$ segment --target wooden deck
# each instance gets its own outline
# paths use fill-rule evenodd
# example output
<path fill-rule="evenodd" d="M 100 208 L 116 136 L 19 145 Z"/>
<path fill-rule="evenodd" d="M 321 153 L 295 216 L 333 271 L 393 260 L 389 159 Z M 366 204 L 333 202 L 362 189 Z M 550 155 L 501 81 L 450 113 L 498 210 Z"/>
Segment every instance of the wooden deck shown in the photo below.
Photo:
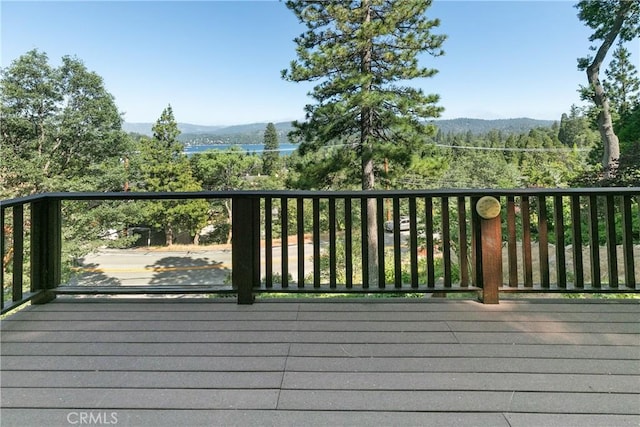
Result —
<path fill-rule="evenodd" d="M 160 299 L 108 300 L 60 298 L 51 304 L 26 308 L 1 322 L 1 426 L 113 425 L 132 426 L 261 425 L 305 425 L 538 426 L 640 426 L 640 305 L 636 302 L 577 300 L 513 300 L 492 307 L 469 301 L 427 299 L 423 300 L 262 300 L 251 306 L 237 306 L 233 300 Z"/>

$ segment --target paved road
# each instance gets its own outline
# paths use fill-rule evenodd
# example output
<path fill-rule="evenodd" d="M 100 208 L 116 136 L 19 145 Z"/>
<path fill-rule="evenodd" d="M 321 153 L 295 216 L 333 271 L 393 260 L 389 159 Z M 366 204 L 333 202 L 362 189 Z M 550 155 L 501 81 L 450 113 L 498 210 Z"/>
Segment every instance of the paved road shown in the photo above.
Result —
<path fill-rule="evenodd" d="M 227 249 L 213 250 L 202 249 L 169 251 L 164 248 L 160 250 L 147 250 L 138 248 L 125 250 L 109 249 L 102 249 L 81 259 L 74 275 L 69 283 L 71 285 L 111 286 L 146 285 L 229 285 L 232 265 L 231 251 Z M 289 272 L 293 277 L 297 277 L 297 245 L 289 245 Z M 273 273 L 281 273 L 281 247 L 273 247 Z M 305 271 L 312 272 L 314 267 L 308 258 L 305 264 Z M 313 250 L 312 245 L 305 244 L 305 254 L 311 255 Z M 262 272 L 265 269 L 263 255 Z"/>
<path fill-rule="evenodd" d="M 194 246 L 194 249 L 169 250 L 165 248 L 157 249 L 153 248 L 119 249 L 102 249 L 81 259 L 74 275 L 70 281 L 69 285 L 108 286 L 149 285 L 210 285 L 229 286 L 232 265 L 230 249 L 201 249 Z M 297 279 L 297 244 L 290 244 L 288 248 L 289 263 L 288 268 L 290 276 Z M 313 248 L 311 243 L 305 243 L 305 274 L 313 274 L 312 260 Z M 281 246 L 273 246 L 273 274 L 281 274 Z M 393 233 L 385 233 L 385 245 L 393 246 Z M 403 242 L 408 238 L 408 232 L 402 232 Z M 263 253 L 261 271 L 266 271 Z M 321 242 L 323 247 L 328 242 Z"/>

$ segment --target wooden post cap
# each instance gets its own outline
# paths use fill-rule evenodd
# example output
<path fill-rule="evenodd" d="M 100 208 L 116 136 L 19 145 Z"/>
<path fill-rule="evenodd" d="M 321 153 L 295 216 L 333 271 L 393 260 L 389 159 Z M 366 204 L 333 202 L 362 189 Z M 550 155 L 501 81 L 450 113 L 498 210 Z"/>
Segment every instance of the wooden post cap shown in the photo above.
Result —
<path fill-rule="evenodd" d="M 486 219 L 491 219 L 495 218 L 500 214 L 501 206 L 499 200 L 492 196 L 484 196 L 477 201 L 476 208 L 477 213 L 483 218 Z"/>

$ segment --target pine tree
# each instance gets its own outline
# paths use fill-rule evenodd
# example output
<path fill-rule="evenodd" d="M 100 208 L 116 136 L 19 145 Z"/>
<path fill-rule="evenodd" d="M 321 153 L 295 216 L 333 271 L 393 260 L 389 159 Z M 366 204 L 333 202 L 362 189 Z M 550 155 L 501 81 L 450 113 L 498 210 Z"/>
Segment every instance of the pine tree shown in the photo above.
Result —
<path fill-rule="evenodd" d="M 180 133 L 170 104 L 162 113 L 160 117 L 152 128 L 153 138 L 143 138 L 140 142 L 140 155 L 138 160 L 141 180 L 139 184 L 143 190 L 153 192 L 172 192 L 199 191 L 203 188 L 194 177 L 187 156 L 183 154 L 184 146 L 176 139 Z M 160 201 L 148 203 L 145 208 L 145 215 L 147 219 L 153 226 L 164 230 L 167 245 L 172 245 L 176 234 L 181 230 L 188 231 L 196 240 L 199 228 L 206 224 L 208 205 L 204 200 L 193 200 L 189 201 Z"/>
<path fill-rule="evenodd" d="M 278 136 L 274 123 L 268 123 L 264 133 L 264 150 L 262 155 L 263 163 L 263 173 L 270 176 L 278 171 L 280 156 L 278 151 L 279 147 Z"/>
<path fill-rule="evenodd" d="M 588 118 L 582 114 L 578 106 L 572 105 L 570 109 L 570 114 L 563 113 L 561 117 L 560 125 L 557 136 L 560 142 L 564 145 L 571 148 L 576 147 L 588 147 L 597 144 L 598 140 L 598 136 L 597 132 L 591 129 Z"/>
<path fill-rule="evenodd" d="M 637 37 L 640 33 L 640 2 L 627 0 L 582 0 L 575 6 L 579 9 L 578 18 L 595 31 L 588 40 L 592 41 L 601 40 L 600 46 L 594 49 L 596 53 L 595 57 L 578 58 L 578 68 L 586 71 L 589 86 L 586 90 L 587 95 L 592 99 L 598 110 L 597 122 L 603 145 L 603 152 L 602 163 L 605 178 L 614 178 L 620 156 L 619 140 L 614 131 L 610 103 L 599 78 L 600 68 L 607 54 L 618 36 L 624 41 L 629 41 Z"/>
<path fill-rule="evenodd" d="M 360 170 L 360 183 L 363 190 L 374 190 L 376 173 L 385 158 L 397 165 L 409 165 L 412 146 L 418 144 L 427 135 L 435 133 L 434 129 L 424 124 L 424 119 L 439 116 L 443 108 L 436 106 L 438 95 L 425 95 L 422 90 L 398 84 L 414 79 L 432 77 L 438 71 L 418 66 L 417 55 L 424 52 L 437 56 L 444 54 L 441 47 L 446 36 L 433 34 L 431 30 L 439 25 L 439 21 L 425 16 L 432 0 L 372 0 L 342 1 L 338 0 L 304 1 L 289 0 L 286 4 L 306 27 L 307 31 L 295 39 L 298 59 L 291 62 L 290 69 L 282 72 L 284 79 L 295 82 L 319 81 L 310 94 L 317 103 L 305 106 L 306 122 L 295 122 L 292 136 L 302 139 L 300 150 L 302 154 L 332 145 L 340 146 L 332 151 L 332 158 L 325 163 L 334 171 Z M 377 237 L 375 200 L 370 199 L 367 208 L 367 235 L 370 264 L 369 271 L 370 281 L 374 284 L 377 271 Z"/>
<path fill-rule="evenodd" d="M 176 140 L 180 133 L 177 123 L 175 119 L 171 105 L 169 105 L 162 112 L 160 117 L 152 127 L 153 137 L 171 156 L 173 158 L 177 158 L 181 156 L 184 146 Z"/>
<path fill-rule="evenodd" d="M 635 66 L 630 59 L 630 53 L 624 46 L 621 39 L 616 49 L 613 53 L 611 62 L 605 71 L 606 79 L 603 83 L 604 90 L 611 104 L 612 109 L 617 112 L 619 117 L 624 117 L 629 114 L 634 106 L 640 102 L 640 80 Z"/>

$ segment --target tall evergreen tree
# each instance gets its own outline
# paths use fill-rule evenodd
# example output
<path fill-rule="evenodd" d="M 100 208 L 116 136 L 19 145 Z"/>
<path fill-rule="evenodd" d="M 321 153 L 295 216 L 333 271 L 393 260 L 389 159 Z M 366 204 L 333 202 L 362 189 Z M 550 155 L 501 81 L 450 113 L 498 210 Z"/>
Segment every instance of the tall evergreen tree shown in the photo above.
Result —
<path fill-rule="evenodd" d="M 588 118 L 581 113 L 580 108 L 573 104 L 570 109 L 570 114 L 563 113 L 561 119 L 557 137 L 561 143 L 571 148 L 576 147 L 587 147 L 597 144 L 598 140 L 598 133 L 591 129 Z"/>
<path fill-rule="evenodd" d="M 278 135 L 274 123 L 268 123 L 264 133 L 264 150 L 262 155 L 263 163 L 263 173 L 270 176 L 277 172 L 279 165 L 280 156 L 278 151 L 279 147 Z"/>
<path fill-rule="evenodd" d="M 604 90 L 611 104 L 612 109 L 617 112 L 619 117 L 621 118 L 629 114 L 635 105 L 640 102 L 640 82 L 636 67 L 630 59 L 630 53 L 624 46 L 621 40 L 612 55 L 612 59 L 608 67 L 605 71 L 606 79 L 603 83 Z"/>
<path fill-rule="evenodd" d="M 180 133 L 177 123 L 175 119 L 171 105 L 168 105 L 162 112 L 160 117 L 152 127 L 153 137 L 171 156 L 173 158 L 178 158 L 182 155 L 184 147 L 177 139 Z"/>
<path fill-rule="evenodd" d="M 140 156 L 137 158 L 140 178 L 139 185 L 143 191 L 157 192 L 170 192 L 199 191 L 203 188 L 193 176 L 188 158 L 183 152 L 185 147 L 176 139 L 180 133 L 170 104 L 162 113 L 160 117 L 152 128 L 153 138 L 142 138 L 140 142 Z M 188 231 L 190 235 L 197 239 L 199 229 L 207 222 L 208 204 L 203 200 L 193 200 L 189 201 L 163 201 L 149 202 L 145 208 L 145 217 L 153 226 L 164 230 L 167 245 L 172 245 L 176 234 L 180 231 Z"/>
<path fill-rule="evenodd" d="M 631 186 L 640 186 L 640 101 L 632 110 L 621 119 L 619 125 L 619 132 L 621 143 L 620 185 Z"/>
<path fill-rule="evenodd" d="M 575 6 L 579 10 L 578 17 L 595 32 L 588 39 L 593 42 L 597 40 L 601 41 L 600 47 L 594 48 L 596 52 L 595 57 L 578 58 L 578 68 L 586 71 L 589 86 L 587 90 L 598 110 L 597 122 L 604 148 L 602 160 L 605 178 L 611 178 L 615 176 L 617 166 L 620 156 L 619 140 L 614 131 L 610 104 L 600 80 L 600 68 L 608 52 L 618 37 L 624 41 L 629 41 L 637 37 L 640 33 L 640 2 L 627 0 L 582 0 Z"/>
<path fill-rule="evenodd" d="M 411 146 L 420 142 L 425 134 L 433 134 L 434 130 L 424 124 L 424 119 L 439 116 L 443 108 L 436 106 L 438 95 L 425 95 L 421 90 L 399 84 L 413 79 L 433 76 L 437 70 L 419 67 L 417 55 L 424 52 L 437 56 L 444 54 L 441 48 L 446 36 L 433 34 L 432 30 L 439 25 L 439 21 L 425 16 L 432 0 L 331 0 L 299 1 L 289 0 L 285 5 L 307 26 L 307 31 L 295 39 L 298 59 L 291 62 L 289 70 L 283 70 L 283 78 L 293 82 L 318 81 L 311 94 L 317 103 L 305 106 L 306 122 L 295 122 L 293 136 L 302 139 L 301 151 L 315 151 L 329 145 L 341 145 L 327 162 L 333 170 L 359 169 L 361 189 L 374 190 L 376 173 L 385 158 L 401 166 L 410 163 Z M 367 233 L 370 280 L 374 283 L 377 271 L 377 237 L 375 200 L 370 200 L 367 207 L 368 215 Z"/>

